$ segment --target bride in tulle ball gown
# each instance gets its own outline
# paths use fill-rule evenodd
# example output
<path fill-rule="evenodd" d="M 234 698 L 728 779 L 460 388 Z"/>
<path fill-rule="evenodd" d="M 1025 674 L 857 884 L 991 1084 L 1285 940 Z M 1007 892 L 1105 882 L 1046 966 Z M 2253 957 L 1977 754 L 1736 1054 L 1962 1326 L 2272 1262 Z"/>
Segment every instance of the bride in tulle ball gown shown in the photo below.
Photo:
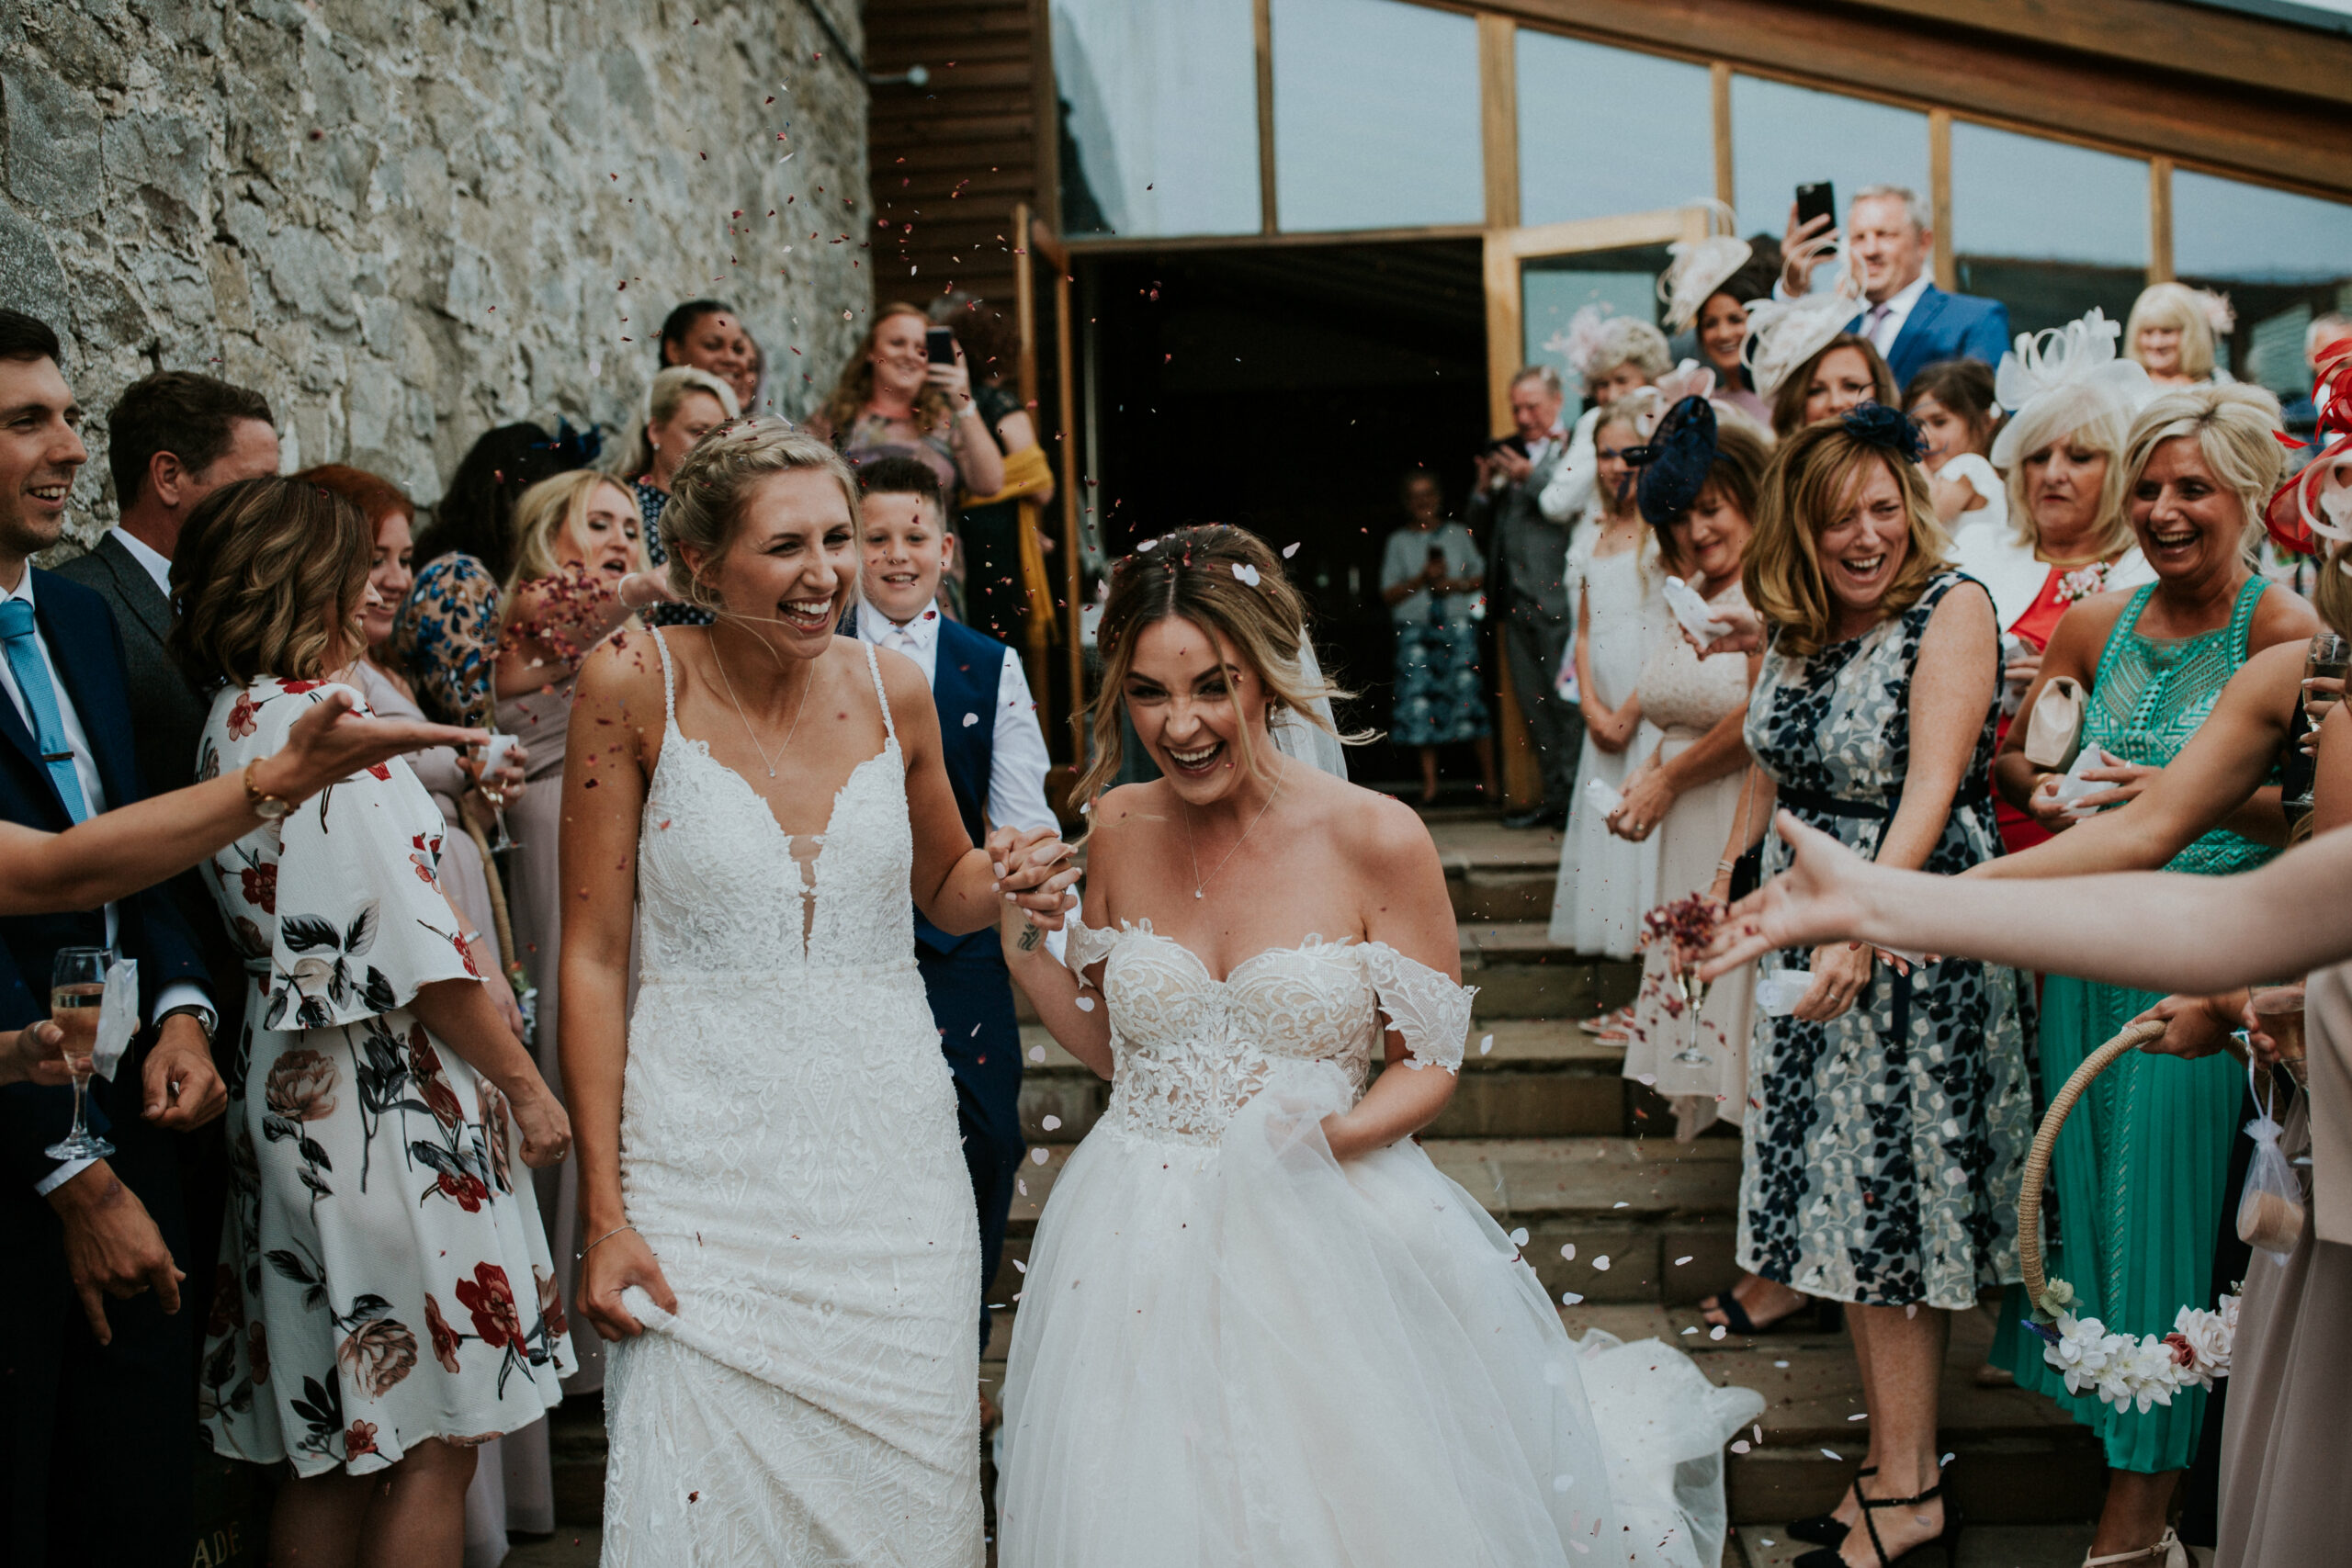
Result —
<path fill-rule="evenodd" d="M 1114 1084 L 1107 1111 L 1057 1178 L 1028 1258 L 1005 1381 L 998 1560 L 1006 1568 L 1515 1568 L 1635 1563 L 1713 1566 L 1722 1545 L 1720 1447 L 1763 1403 L 1747 1390 L 1714 1390 L 1684 1356 L 1653 1341 L 1624 1356 L 1571 1343 L 1534 1272 L 1481 1207 L 1411 1140 L 1450 1100 L 1472 1017 L 1443 873 L 1430 837 L 1410 808 L 1290 754 L 1325 691 L 1303 668 L 1303 606 L 1271 549 L 1246 531 L 1212 525 L 1168 534 L 1117 564 L 1100 630 L 1103 687 L 1093 715 L 1093 754 L 1076 797 L 1091 801 L 1084 919 L 1072 920 L 1066 966 L 1026 938 L 1027 917 L 1005 910 L 1007 962 L 1057 1041 Z M 1093 796 L 1119 765 L 1123 715 L 1164 776 Z"/>
<path fill-rule="evenodd" d="M 998 830 L 982 851 L 968 842 L 943 768 L 940 729 L 924 676 L 910 660 L 835 633 L 859 572 L 854 479 L 831 449 L 775 420 L 749 420 L 706 436 L 679 469 L 663 519 L 673 590 L 718 619 L 609 640 L 586 660 L 570 721 L 561 854 L 566 915 L 560 1048 L 579 1147 L 585 1252 L 580 1314 L 609 1341 L 605 1568 L 793 1564 L 980 1568 L 984 1548 L 978 1479 L 978 1235 L 951 1076 L 914 961 L 913 908 L 951 932 L 986 929 L 1012 898 L 1057 926 L 1071 874 L 1046 852 L 1019 871 L 993 869 L 1052 836 Z M 626 1003 L 634 912 L 639 948 L 637 999 Z"/>

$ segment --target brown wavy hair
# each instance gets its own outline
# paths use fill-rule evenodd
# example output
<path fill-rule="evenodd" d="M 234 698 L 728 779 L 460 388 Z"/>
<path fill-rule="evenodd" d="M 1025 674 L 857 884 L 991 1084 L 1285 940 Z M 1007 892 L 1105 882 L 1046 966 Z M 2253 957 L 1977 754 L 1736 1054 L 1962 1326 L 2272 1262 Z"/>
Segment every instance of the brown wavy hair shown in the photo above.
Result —
<path fill-rule="evenodd" d="M 1770 400 L 1771 427 L 1776 437 L 1784 441 L 1804 423 L 1804 410 L 1811 379 L 1824 359 L 1839 349 L 1851 348 L 1860 352 L 1870 370 L 1872 385 L 1871 400 L 1890 408 L 1903 407 L 1891 368 L 1870 340 L 1853 333 L 1840 333 L 1800 365 L 1782 382 Z"/>
<path fill-rule="evenodd" d="M 1905 561 L 1878 606 L 1882 618 L 1896 616 L 1919 600 L 1933 577 L 1950 569 L 1950 539 L 1936 518 L 1923 469 L 1883 446 L 1863 440 L 1834 419 L 1804 427 L 1781 444 L 1764 478 L 1759 514 L 1742 566 L 1743 589 L 1749 603 L 1774 630 L 1773 648 L 1781 653 L 1807 657 L 1826 646 L 1836 613 L 1818 555 L 1818 536 L 1835 522 L 1867 463 L 1882 463 L 1895 479 L 1903 493 L 1909 525 Z"/>
<path fill-rule="evenodd" d="M 929 328 L 933 323 L 924 308 L 902 301 L 892 301 L 877 309 L 859 345 L 820 412 L 837 447 L 847 441 L 854 425 L 874 396 L 874 369 L 872 359 L 880 326 L 898 316 L 912 316 Z M 944 391 L 928 383 L 916 398 L 915 407 L 926 430 L 950 428 L 955 418 Z"/>
<path fill-rule="evenodd" d="M 1071 788 L 1073 801 L 1091 800 L 1116 774 L 1121 764 L 1124 686 L 1143 629 L 1166 619 L 1183 619 L 1223 639 L 1263 682 L 1276 709 L 1290 709 L 1303 721 L 1330 729 L 1311 705 L 1320 698 L 1343 699 L 1352 694 L 1306 676 L 1298 655 L 1306 632 L 1306 604 L 1288 580 L 1279 557 L 1255 534 L 1224 524 L 1179 528 L 1120 560 L 1114 568 L 1098 634 L 1102 682 L 1087 710 L 1091 729 L 1091 761 Z M 1246 729 L 1239 741 L 1245 767 L 1257 767 Z"/>
<path fill-rule="evenodd" d="M 187 517 L 173 558 L 169 581 L 180 619 L 170 637 L 170 650 L 200 690 L 219 684 L 247 685 L 264 675 L 294 680 L 318 680 L 366 649 L 360 616 L 373 551 L 372 529 L 356 506 L 343 496 L 300 478 L 267 477 L 231 484 L 209 494 Z"/>

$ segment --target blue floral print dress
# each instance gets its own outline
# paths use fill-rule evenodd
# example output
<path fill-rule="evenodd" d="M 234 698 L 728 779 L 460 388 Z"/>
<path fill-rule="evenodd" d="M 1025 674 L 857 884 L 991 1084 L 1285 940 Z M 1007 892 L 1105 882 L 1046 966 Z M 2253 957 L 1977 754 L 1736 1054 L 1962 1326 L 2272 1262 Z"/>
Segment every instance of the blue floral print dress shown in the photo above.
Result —
<path fill-rule="evenodd" d="M 529 1426 L 557 1403 L 573 1360 L 548 1245 L 526 1182 L 517 1193 L 514 1125 L 503 1096 L 414 1017 L 407 1004 L 426 985 L 477 976 L 436 874 L 444 817 L 401 760 L 348 777 L 211 858 L 207 875 L 250 976 L 243 1033 L 224 1063 L 231 1186 L 214 1307 L 201 1364 L 199 1417 L 216 1452 L 260 1463 L 290 1460 L 298 1475 L 380 1471 L 425 1438 L 474 1443 Z M 334 685 L 266 677 L 217 695 L 203 739 L 199 774 L 208 779 L 278 750 L 293 720 Z"/>

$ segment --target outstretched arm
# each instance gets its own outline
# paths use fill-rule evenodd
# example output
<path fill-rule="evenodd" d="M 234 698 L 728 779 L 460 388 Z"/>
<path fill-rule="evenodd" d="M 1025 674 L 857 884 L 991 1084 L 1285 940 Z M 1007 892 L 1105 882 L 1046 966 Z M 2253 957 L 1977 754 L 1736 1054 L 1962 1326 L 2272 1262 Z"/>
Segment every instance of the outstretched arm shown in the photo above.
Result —
<path fill-rule="evenodd" d="M 157 885 L 259 827 L 242 771 L 98 814 L 58 835 L 0 823 L 0 917 L 94 908 Z M 354 716 L 355 695 L 339 691 L 328 693 L 290 727 L 284 749 L 255 765 L 253 784 L 261 792 L 297 804 L 342 778 L 410 750 L 433 746 L 480 743 L 481 733 L 415 721 Z"/>

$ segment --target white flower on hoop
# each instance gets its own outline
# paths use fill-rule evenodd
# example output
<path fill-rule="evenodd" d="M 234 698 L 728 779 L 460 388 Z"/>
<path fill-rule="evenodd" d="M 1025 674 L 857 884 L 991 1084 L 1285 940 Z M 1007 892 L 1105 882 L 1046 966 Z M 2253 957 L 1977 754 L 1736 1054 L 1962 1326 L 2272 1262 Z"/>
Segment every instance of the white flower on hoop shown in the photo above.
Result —
<path fill-rule="evenodd" d="M 2169 1335 L 2138 1337 L 2110 1331 L 2098 1317 L 2077 1317 L 2052 1298 L 2072 1299 L 2071 1288 L 2053 1279 L 2043 1295 L 2045 1306 L 2059 1305 L 2054 1326 L 2038 1322 L 2028 1324 L 2045 1339 L 2044 1360 L 2059 1372 L 2070 1394 L 2089 1392 L 2119 1409 L 2135 1406 L 2143 1414 L 2156 1404 L 2169 1405 L 2176 1392 L 2193 1386 L 2210 1390 L 2216 1380 L 2229 1375 L 2237 1304 L 2235 1296 L 2222 1297 L 2218 1312 L 2182 1307 Z"/>

